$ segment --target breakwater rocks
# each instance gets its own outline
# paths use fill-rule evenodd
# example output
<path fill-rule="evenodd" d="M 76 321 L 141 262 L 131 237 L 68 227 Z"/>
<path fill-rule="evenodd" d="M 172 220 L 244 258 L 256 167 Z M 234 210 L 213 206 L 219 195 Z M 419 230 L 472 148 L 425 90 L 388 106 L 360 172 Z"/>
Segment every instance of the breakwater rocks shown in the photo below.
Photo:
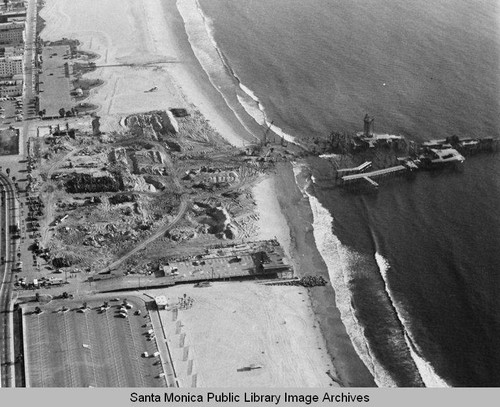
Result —
<path fill-rule="evenodd" d="M 289 281 L 277 282 L 269 284 L 268 285 L 291 286 L 301 286 L 309 288 L 309 287 L 324 286 L 328 283 L 322 276 L 306 276 L 299 279 Z"/>

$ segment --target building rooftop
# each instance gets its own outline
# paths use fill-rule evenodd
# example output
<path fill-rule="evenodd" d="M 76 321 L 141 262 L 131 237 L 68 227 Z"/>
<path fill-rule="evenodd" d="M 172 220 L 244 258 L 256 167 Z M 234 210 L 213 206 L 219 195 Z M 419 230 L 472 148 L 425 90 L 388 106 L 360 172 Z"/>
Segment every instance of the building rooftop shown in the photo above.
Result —
<path fill-rule="evenodd" d="M 168 302 L 166 296 L 162 295 L 160 296 L 156 296 L 155 299 L 156 304 L 160 306 L 166 306 Z"/>
<path fill-rule="evenodd" d="M 1 22 L 0 25 L 0 30 L 5 29 L 15 29 L 13 28 L 20 29 L 24 29 L 25 22 L 23 21 L 10 21 L 8 22 Z"/>
<path fill-rule="evenodd" d="M 23 59 L 23 55 L 14 55 L 10 56 L 0 56 L 0 60 L 4 61 L 9 60 L 21 60 Z"/>
<path fill-rule="evenodd" d="M 435 158 L 431 160 L 436 163 L 441 162 L 450 162 L 457 161 L 461 162 L 465 161 L 465 158 L 456 150 L 452 148 L 448 148 L 444 149 L 430 149 L 435 156 Z"/>

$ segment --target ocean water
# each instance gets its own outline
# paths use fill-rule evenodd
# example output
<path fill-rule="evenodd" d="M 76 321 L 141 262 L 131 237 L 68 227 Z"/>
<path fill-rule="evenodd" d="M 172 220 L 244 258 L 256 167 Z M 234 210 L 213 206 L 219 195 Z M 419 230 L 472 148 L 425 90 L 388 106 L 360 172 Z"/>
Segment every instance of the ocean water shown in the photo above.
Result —
<path fill-rule="evenodd" d="M 416 141 L 453 135 L 479 137 L 500 136 L 500 51 L 499 8 L 496 0 L 473 2 L 466 0 L 418 0 L 403 2 L 396 0 L 245 0 L 176 0 L 194 51 L 212 82 L 242 122 L 274 123 L 274 130 L 294 142 L 328 134 L 332 131 L 360 131 L 365 112 L 375 117 L 375 131 L 402 134 Z M 318 248 L 328 267 L 343 320 L 359 354 L 380 386 L 500 386 L 500 313 L 500 211 L 500 156 L 486 154 L 468 158 L 462 170 L 421 173 L 412 181 L 394 180 L 383 186 L 377 194 L 351 194 L 334 187 L 329 159 L 317 158 L 294 170 L 311 175 L 313 181 L 300 186 L 309 198 L 314 216 L 314 234 Z"/>

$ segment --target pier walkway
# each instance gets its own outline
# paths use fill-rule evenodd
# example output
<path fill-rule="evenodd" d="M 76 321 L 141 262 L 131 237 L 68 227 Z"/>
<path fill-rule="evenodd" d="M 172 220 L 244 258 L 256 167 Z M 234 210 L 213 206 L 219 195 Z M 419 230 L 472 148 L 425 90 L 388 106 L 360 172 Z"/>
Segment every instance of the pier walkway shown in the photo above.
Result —
<path fill-rule="evenodd" d="M 353 168 L 349 168 L 339 169 L 337 171 L 338 174 L 343 173 L 359 173 L 364 171 L 371 167 L 372 163 L 371 161 L 367 161 L 362 164 L 358 166 Z"/>
<path fill-rule="evenodd" d="M 373 171 L 371 172 L 348 175 L 341 177 L 342 183 L 347 184 L 355 182 L 362 180 L 369 182 L 373 186 L 377 188 L 379 184 L 373 180 L 373 178 L 389 176 L 390 175 L 395 175 L 399 173 L 407 171 L 407 167 L 401 165 L 396 166 L 380 170 Z"/>

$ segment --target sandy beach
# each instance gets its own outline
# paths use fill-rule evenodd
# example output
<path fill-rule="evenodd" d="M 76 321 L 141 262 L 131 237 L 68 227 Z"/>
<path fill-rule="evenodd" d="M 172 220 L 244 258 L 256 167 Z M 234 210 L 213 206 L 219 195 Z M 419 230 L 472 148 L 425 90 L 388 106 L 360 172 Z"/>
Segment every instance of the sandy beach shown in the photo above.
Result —
<path fill-rule="evenodd" d="M 342 386 L 375 386 L 372 377 L 357 355 L 342 323 L 331 285 L 309 289 L 294 287 L 274 287 L 250 283 L 224 283 L 207 288 L 177 287 L 166 289 L 161 293 L 174 300 L 186 293 L 196 301 L 192 309 L 179 311 L 178 316 L 194 356 L 190 372 L 197 371 L 197 386 L 219 387 L 223 386 L 320 387 L 335 385 L 337 380 Z M 212 86 L 189 46 L 182 19 L 175 6 L 175 0 L 109 0 L 98 2 L 91 0 L 68 1 L 64 0 L 48 0 L 40 15 L 47 23 L 41 36 L 44 41 L 55 41 L 64 37 L 79 40 L 81 49 L 98 54 L 97 69 L 86 77 L 93 79 L 102 79 L 105 83 L 91 91 L 88 102 L 99 106 L 97 113 L 101 118 L 101 130 L 107 132 L 123 130 L 119 120 L 132 113 L 194 105 L 226 140 L 238 147 L 256 139 L 237 119 L 217 90 Z M 321 275 L 328 280 L 327 268 L 316 248 L 312 231 L 312 214 L 308 202 L 297 187 L 290 164 L 282 164 L 275 174 L 263 180 L 253 191 L 259 217 L 259 239 L 277 238 L 291 258 L 297 275 Z M 252 364 L 266 366 L 241 377 L 235 370 Z M 172 319 L 171 311 L 165 311 L 164 325 Z M 171 325 L 171 336 L 177 335 L 175 325 Z M 191 383 L 186 376 L 183 385 L 189 387 Z M 157 92 L 145 92 L 152 87 L 158 87 Z"/>
<path fill-rule="evenodd" d="M 92 90 L 88 102 L 99 106 L 98 114 L 102 116 L 101 129 L 105 131 L 121 131 L 120 118 L 128 114 L 175 107 L 183 107 L 193 103 L 218 132 L 234 145 L 242 146 L 245 140 L 254 139 L 233 116 L 219 93 L 212 87 L 190 49 L 183 48 L 178 39 L 184 31 L 182 20 L 175 7 L 175 1 L 152 0 L 148 1 L 114 0 L 99 2 L 88 0 L 69 2 L 62 0 L 47 1 L 40 14 L 47 24 L 41 35 L 44 41 L 55 41 L 65 37 L 80 41 L 82 50 L 94 53 L 99 56 L 95 62 L 98 68 L 85 78 L 104 80 L 104 85 Z M 145 92 L 155 86 L 159 89 L 155 92 Z"/>
<path fill-rule="evenodd" d="M 306 289 L 286 286 L 269 286 L 249 282 L 215 283 L 210 287 L 198 288 L 182 285 L 166 289 L 150 291 L 149 295 L 166 295 L 170 309 L 159 311 L 176 371 L 181 387 L 190 387 L 195 379 L 196 387 L 320 387 L 339 386 L 325 373 L 333 369 L 332 365 L 310 307 Z M 185 295 L 193 300 L 192 308 L 177 310 L 176 303 Z M 253 370 L 245 371 L 245 367 L 257 367 Z"/>

